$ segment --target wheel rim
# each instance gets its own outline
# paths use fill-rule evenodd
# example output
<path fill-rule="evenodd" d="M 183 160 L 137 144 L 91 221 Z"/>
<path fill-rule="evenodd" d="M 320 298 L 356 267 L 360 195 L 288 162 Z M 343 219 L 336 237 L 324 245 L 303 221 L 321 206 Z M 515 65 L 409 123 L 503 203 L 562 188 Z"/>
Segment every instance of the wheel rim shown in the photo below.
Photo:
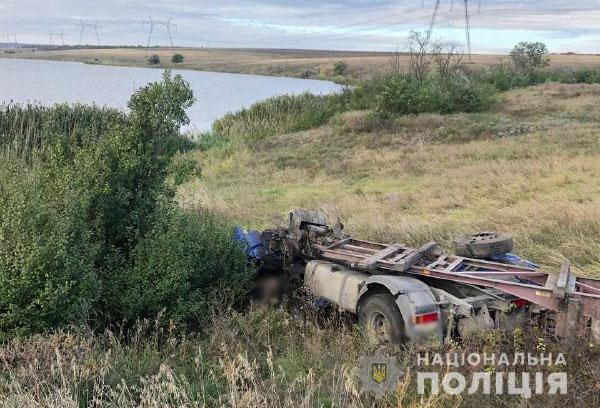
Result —
<path fill-rule="evenodd" d="M 391 343 L 391 326 L 388 319 L 384 314 L 379 312 L 375 312 L 369 320 L 368 325 L 369 331 L 372 336 L 381 344 L 386 343 Z"/>

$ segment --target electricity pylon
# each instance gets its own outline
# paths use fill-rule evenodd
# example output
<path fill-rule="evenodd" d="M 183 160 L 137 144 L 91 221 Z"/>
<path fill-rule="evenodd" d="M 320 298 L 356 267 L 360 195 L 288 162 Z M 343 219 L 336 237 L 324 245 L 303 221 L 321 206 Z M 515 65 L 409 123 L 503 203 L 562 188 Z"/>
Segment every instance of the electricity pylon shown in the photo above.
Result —
<path fill-rule="evenodd" d="M 465 24 L 466 46 L 467 51 L 469 60 L 470 63 L 472 59 L 472 50 L 470 30 L 470 19 L 469 0 L 464 0 L 464 10 Z M 429 28 L 427 31 L 427 40 L 430 40 L 433 29 L 438 15 L 440 4 L 440 0 L 436 0 L 434 5 L 434 9 L 431 21 L 430 22 Z M 451 0 L 451 11 L 453 6 L 453 0 Z M 479 11 L 481 6 L 481 0 L 479 0 Z"/>
<path fill-rule="evenodd" d="M 100 40 L 98 29 L 98 22 L 92 23 L 86 23 L 82 20 L 81 19 L 78 25 L 80 34 L 79 45 L 83 45 L 83 36 L 86 29 L 92 30 L 95 34 L 97 41 L 98 45 L 101 45 Z"/>
<path fill-rule="evenodd" d="M 466 42 L 469 61 L 470 64 L 472 61 L 472 49 L 471 45 L 470 26 L 469 2 L 469 1 L 470 0 L 464 0 L 465 22 Z"/>
<path fill-rule="evenodd" d="M 59 31 L 61 32 L 49 30 L 48 32 L 49 34 L 49 45 L 51 46 L 53 42 L 53 39 L 56 37 L 60 38 L 62 45 L 65 45 L 64 37 L 65 37 L 64 31 Z"/>
<path fill-rule="evenodd" d="M 170 42 L 171 47 L 174 46 L 171 28 L 174 28 L 177 32 L 177 25 L 174 23 L 172 23 L 172 17 L 165 21 L 158 20 L 154 20 L 150 15 L 148 20 L 143 22 L 144 31 L 147 24 L 149 27 L 149 31 L 147 43 L 147 47 L 150 47 L 151 40 L 155 25 L 156 26 L 163 26 L 166 30 L 168 34 Z"/>

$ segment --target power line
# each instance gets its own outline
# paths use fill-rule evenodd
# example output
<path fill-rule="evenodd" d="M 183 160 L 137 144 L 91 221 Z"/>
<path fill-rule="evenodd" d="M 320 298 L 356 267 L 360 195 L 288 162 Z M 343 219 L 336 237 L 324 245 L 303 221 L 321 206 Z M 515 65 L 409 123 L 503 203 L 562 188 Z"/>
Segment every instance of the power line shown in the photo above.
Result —
<path fill-rule="evenodd" d="M 404 16 L 408 13 L 418 12 L 422 10 L 420 7 L 408 7 L 392 13 L 364 20 L 361 20 L 351 23 L 313 31 L 304 35 L 309 35 L 316 39 L 323 37 L 329 38 L 333 36 L 344 36 L 349 34 L 347 33 L 335 33 L 335 31 L 356 27 L 378 21 L 386 20 L 398 16 Z M 253 40 L 253 43 L 281 41 L 288 40 L 294 41 L 298 40 L 302 42 L 306 40 L 302 39 L 297 39 L 297 36 L 302 34 L 288 34 L 278 37 L 271 37 Z M 375 28 L 387 27 L 391 25 L 395 25 L 425 18 L 429 18 L 428 16 L 412 18 L 401 22 L 395 21 L 382 26 L 376 26 Z"/>

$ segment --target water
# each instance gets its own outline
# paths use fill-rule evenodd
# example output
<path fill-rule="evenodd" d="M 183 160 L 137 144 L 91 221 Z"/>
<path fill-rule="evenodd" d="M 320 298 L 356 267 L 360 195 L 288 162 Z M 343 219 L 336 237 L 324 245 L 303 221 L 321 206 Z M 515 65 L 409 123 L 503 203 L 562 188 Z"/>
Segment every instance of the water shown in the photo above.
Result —
<path fill-rule="evenodd" d="M 149 82 L 159 80 L 163 71 L 158 69 L 91 65 L 73 62 L 9 59 L 0 59 L 0 103 L 13 101 L 18 103 L 37 102 L 46 105 L 63 102 L 104 105 L 124 109 L 133 91 Z M 212 122 L 225 114 L 249 106 L 258 101 L 277 95 L 302 93 L 306 91 L 317 94 L 331 93 L 341 90 L 340 86 L 331 82 L 289 78 L 179 70 L 172 71 L 181 75 L 191 84 L 197 102 L 187 111 L 191 121 L 190 131 L 202 131 L 210 129 Z"/>

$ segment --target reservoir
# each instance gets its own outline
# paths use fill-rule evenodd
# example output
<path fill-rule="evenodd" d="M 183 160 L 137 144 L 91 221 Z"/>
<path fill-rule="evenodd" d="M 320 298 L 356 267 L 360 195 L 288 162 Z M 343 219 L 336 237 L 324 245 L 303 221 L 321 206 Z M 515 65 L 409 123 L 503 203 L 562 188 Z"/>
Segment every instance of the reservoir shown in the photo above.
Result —
<path fill-rule="evenodd" d="M 132 93 L 141 86 L 160 79 L 163 71 L 159 69 L 131 67 L 117 67 L 70 62 L 0 58 L 0 104 L 15 103 L 36 103 L 47 105 L 64 102 L 103 105 L 124 109 Z M 196 101 L 188 111 L 191 123 L 189 127 L 191 131 L 204 131 L 209 130 L 213 121 L 229 112 L 234 112 L 257 102 L 274 96 L 307 92 L 318 94 L 325 94 L 339 91 L 343 88 L 333 82 L 290 78 L 208 72 L 185 70 L 172 70 L 176 74 L 180 74 L 191 84 Z"/>

